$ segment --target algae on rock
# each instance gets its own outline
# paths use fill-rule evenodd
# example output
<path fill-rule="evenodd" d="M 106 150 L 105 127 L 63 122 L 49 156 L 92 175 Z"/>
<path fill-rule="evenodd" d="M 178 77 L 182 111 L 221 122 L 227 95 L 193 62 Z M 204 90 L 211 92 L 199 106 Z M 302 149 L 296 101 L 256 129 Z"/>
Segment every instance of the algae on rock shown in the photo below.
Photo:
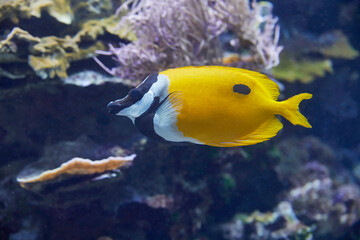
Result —
<path fill-rule="evenodd" d="M 67 70 L 70 66 L 71 62 L 90 58 L 94 56 L 96 50 L 105 50 L 104 44 L 97 38 L 106 34 L 114 35 L 120 38 L 126 38 L 135 39 L 127 30 L 115 28 L 121 16 L 113 16 L 113 3 L 109 0 L 90 0 L 85 2 L 76 0 L 58 0 L 54 1 L 44 0 L 12 0 L 12 1 L 0 0 L 0 24 L 9 18 L 15 25 L 22 21 L 31 21 L 30 17 L 34 17 L 42 19 L 41 12 L 45 11 L 52 17 L 61 24 L 65 24 L 58 33 L 42 33 L 43 37 L 39 37 L 31 31 L 37 31 L 29 26 L 22 29 L 16 26 L 11 29 L 3 29 L 3 39 L 0 38 L 0 62 L 9 65 L 0 69 L 0 76 L 12 79 L 16 79 L 35 74 L 43 79 L 56 77 L 67 78 Z M 54 30 L 50 28 L 44 28 L 45 31 Z M 10 64 L 12 63 L 22 63 L 20 64 Z"/>
<path fill-rule="evenodd" d="M 323 34 L 314 41 L 311 37 L 295 36 L 297 38 L 292 39 L 286 44 L 285 50 L 280 55 L 280 64 L 272 69 L 272 73 L 275 78 L 285 80 L 291 83 L 298 81 L 305 84 L 311 83 L 316 77 L 324 77 L 326 73 L 333 73 L 332 64 L 332 59 L 343 59 L 350 60 L 359 56 L 359 53 L 352 47 L 347 38 L 341 31 L 337 30 L 337 31 L 328 32 Z"/>
<path fill-rule="evenodd" d="M 0 0 L 0 22 L 6 19 L 10 19 L 13 23 L 17 24 L 22 18 L 27 19 L 34 17 L 41 18 L 42 14 L 42 11 L 46 11 L 49 15 L 53 17 L 59 22 L 66 24 L 72 24 L 74 20 L 77 16 L 78 11 L 82 11 L 82 13 L 85 13 L 90 16 L 92 12 L 93 13 L 90 17 L 94 17 L 94 15 L 98 15 L 105 11 L 110 11 L 112 8 L 112 4 L 111 0 L 89 0 L 85 2 L 81 1 L 73 0 Z M 84 14 L 79 15 L 84 16 Z M 85 17 L 89 18 L 89 16 Z"/>
<path fill-rule="evenodd" d="M 66 69 L 70 66 L 70 62 L 73 61 L 84 59 L 91 57 L 94 55 L 95 50 L 104 48 L 104 45 L 99 41 L 95 42 L 94 45 L 87 48 L 81 49 L 78 47 L 77 42 L 73 39 L 69 37 L 62 39 L 55 37 L 46 37 L 41 39 L 41 40 L 38 44 L 34 45 L 32 50 L 33 54 L 29 55 L 29 64 L 33 69 L 37 75 L 44 79 L 49 77 L 53 79 L 56 75 L 61 78 L 66 78 L 67 74 Z"/>
<path fill-rule="evenodd" d="M 25 62 L 27 61 L 37 75 L 44 79 L 48 77 L 53 78 L 56 76 L 63 78 L 67 77 L 66 69 L 70 66 L 70 61 L 74 61 L 88 58 L 94 55 L 95 50 L 100 49 L 104 49 L 104 45 L 100 41 L 96 41 L 92 46 L 85 48 L 79 48 L 78 43 L 79 45 L 81 39 L 72 38 L 68 36 L 62 38 L 51 36 L 41 38 L 35 37 L 28 33 L 28 32 L 16 27 L 7 37 L 6 39 L 0 42 L 0 62 L 4 62 L 8 63 L 15 62 Z M 27 53 L 21 57 L 17 46 L 24 43 L 28 43 Z M 11 77 L 11 75 L 17 76 L 16 75 L 8 72 L 7 75 Z"/>
<path fill-rule="evenodd" d="M 332 73 L 333 72 L 331 60 L 328 59 L 322 60 L 306 59 L 306 58 L 298 60 L 288 55 L 284 52 L 283 54 L 280 54 L 280 64 L 276 67 L 272 69 L 272 73 L 276 78 L 285 80 L 292 83 L 297 80 L 304 84 L 309 83 L 313 81 L 317 77 L 324 77 L 327 72 Z"/>
<path fill-rule="evenodd" d="M 73 17 L 73 13 L 70 6 L 71 0 L 0 0 L 0 22 L 5 19 L 9 19 L 16 24 L 20 21 L 21 18 L 27 18 L 34 17 L 41 18 L 41 12 L 44 10 L 48 11 L 49 14 L 60 22 L 67 24 L 71 24 Z"/>

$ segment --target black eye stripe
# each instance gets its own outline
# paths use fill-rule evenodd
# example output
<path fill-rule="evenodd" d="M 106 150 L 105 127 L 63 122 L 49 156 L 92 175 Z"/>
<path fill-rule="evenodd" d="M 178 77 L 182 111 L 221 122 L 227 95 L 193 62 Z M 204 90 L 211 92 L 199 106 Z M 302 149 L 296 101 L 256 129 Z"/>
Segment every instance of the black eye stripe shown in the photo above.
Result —
<path fill-rule="evenodd" d="M 137 88 L 135 88 L 130 90 L 128 94 L 129 98 L 134 101 L 138 101 L 142 98 L 144 94 L 148 92 L 152 85 L 157 81 L 158 73 L 157 73 L 149 75 Z"/>
<path fill-rule="evenodd" d="M 156 82 L 157 82 L 158 74 L 159 73 L 155 73 L 150 75 L 136 88 L 138 89 L 144 94 L 148 92 L 152 85 Z"/>
<path fill-rule="evenodd" d="M 131 99 L 135 101 L 139 101 L 143 96 L 143 93 L 137 88 L 133 88 L 135 89 L 131 89 L 128 94 Z"/>

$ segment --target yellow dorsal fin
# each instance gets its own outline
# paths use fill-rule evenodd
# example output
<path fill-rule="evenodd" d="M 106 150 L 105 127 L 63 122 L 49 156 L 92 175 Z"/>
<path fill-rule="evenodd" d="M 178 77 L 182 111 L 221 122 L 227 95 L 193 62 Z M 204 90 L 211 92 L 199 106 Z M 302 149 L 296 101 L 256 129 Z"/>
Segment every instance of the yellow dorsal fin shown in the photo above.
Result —
<path fill-rule="evenodd" d="M 275 82 L 265 75 L 260 73 L 248 70 L 243 69 L 239 69 L 243 74 L 247 76 L 257 83 L 260 89 L 269 97 L 274 100 L 278 100 L 277 99 L 279 95 L 279 86 Z"/>
<path fill-rule="evenodd" d="M 174 69 L 170 69 L 160 73 L 170 74 L 168 73 L 172 71 L 172 74 L 177 74 L 182 75 L 182 71 L 196 71 L 196 74 L 201 74 L 205 72 L 212 71 L 216 70 L 216 74 L 211 75 L 213 76 L 219 77 L 226 77 L 233 76 L 237 79 L 241 80 L 242 78 L 246 78 L 252 82 L 255 82 L 261 92 L 268 97 L 274 100 L 277 100 L 279 93 L 279 86 L 272 80 L 265 75 L 254 71 L 238 68 L 223 66 L 188 66 Z"/>
<path fill-rule="evenodd" d="M 240 146 L 251 145 L 262 142 L 268 140 L 273 137 L 277 134 L 279 130 L 281 130 L 283 126 L 281 122 L 274 116 L 273 116 L 265 122 L 258 128 L 254 131 L 249 134 L 238 139 L 235 139 L 230 141 L 217 143 L 213 142 L 209 143 L 205 143 L 208 145 L 220 147 L 233 147 Z"/>
<path fill-rule="evenodd" d="M 200 67 L 186 67 L 183 69 L 198 68 L 207 68 L 216 69 L 220 72 L 228 71 L 232 75 L 237 75 L 241 80 L 241 77 L 245 77 L 252 80 L 253 81 L 257 84 L 264 94 L 265 94 L 270 98 L 276 101 L 279 95 L 279 87 L 276 82 L 275 82 L 265 75 L 257 72 L 245 69 L 231 67 L 221 66 L 202 66 Z"/>

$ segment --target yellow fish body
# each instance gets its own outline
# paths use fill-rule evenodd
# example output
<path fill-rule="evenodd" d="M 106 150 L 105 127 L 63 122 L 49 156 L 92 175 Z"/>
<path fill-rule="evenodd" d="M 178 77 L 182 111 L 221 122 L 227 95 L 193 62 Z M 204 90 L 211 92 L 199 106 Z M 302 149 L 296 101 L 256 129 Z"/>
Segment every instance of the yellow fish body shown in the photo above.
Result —
<path fill-rule="evenodd" d="M 170 142 L 189 142 L 221 147 L 230 147 L 255 144 L 267 140 L 276 135 L 283 125 L 275 116 L 280 114 L 293 124 L 311 128 L 307 120 L 299 111 L 299 104 L 302 100 L 312 98 L 311 94 L 303 93 L 281 102 L 277 101 L 279 93 L 278 85 L 266 76 L 253 71 L 236 68 L 217 66 L 204 66 L 202 67 L 187 67 L 172 69 L 150 75 L 136 88 L 131 90 L 125 98 L 109 103 L 108 107 L 112 113 L 128 116 L 145 135 Z"/>

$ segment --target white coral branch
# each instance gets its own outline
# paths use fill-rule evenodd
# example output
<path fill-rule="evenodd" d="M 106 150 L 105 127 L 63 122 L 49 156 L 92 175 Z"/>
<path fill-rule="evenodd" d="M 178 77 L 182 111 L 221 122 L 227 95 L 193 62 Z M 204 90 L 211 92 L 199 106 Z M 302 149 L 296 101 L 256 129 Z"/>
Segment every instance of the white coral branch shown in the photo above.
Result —
<path fill-rule="evenodd" d="M 254 1 L 244 0 L 166 0 L 159 1 L 151 0 L 126 0 L 117 12 L 129 12 L 119 21 L 119 26 L 130 26 L 130 31 L 134 32 L 138 39 L 134 42 L 126 45 L 122 44 L 117 48 L 110 46 L 109 52 L 98 52 L 107 55 L 113 55 L 119 64 L 117 68 L 105 70 L 121 77 L 140 80 L 150 73 L 173 67 L 177 67 L 189 65 L 207 65 L 222 64 L 223 53 L 218 37 L 225 32 L 230 32 L 234 35 L 242 50 L 249 51 L 254 62 L 260 69 L 271 68 L 279 63 L 279 54 L 282 49 L 278 44 L 280 30 L 277 22 L 277 18 L 272 16 L 272 3 Z"/>

